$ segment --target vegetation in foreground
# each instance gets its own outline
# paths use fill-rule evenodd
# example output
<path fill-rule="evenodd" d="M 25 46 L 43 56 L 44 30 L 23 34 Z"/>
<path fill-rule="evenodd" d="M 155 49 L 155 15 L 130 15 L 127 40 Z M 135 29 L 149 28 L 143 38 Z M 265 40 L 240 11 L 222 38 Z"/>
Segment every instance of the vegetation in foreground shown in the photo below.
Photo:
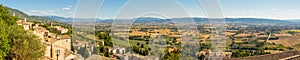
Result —
<path fill-rule="evenodd" d="M 42 44 L 41 41 L 38 40 L 37 37 L 30 33 L 25 31 L 21 26 L 18 26 L 16 22 L 18 18 L 14 17 L 10 15 L 9 16 L 9 12 L 5 6 L 0 5 L 0 42 L 0 60 L 8 59 L 9 60 L 13 59 L 20 60 L 36 60 L 42 58 L 45 53 L 45 51 L 44 53 L 45 48 Z"/>

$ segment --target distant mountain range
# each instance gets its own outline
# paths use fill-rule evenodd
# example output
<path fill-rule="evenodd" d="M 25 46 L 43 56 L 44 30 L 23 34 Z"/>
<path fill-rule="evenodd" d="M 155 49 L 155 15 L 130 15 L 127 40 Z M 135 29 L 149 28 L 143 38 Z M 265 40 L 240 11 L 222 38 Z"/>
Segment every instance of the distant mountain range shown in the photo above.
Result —
<path fill-rule="evenodd" d="M 273 23 L 282 24 L 293 24 L 297 22 L 300 22 L 300 20 L 283 20 L 269 19 L 253 18 L 225 18 L 226 23 L 264 23 L 275 24 Z M 177 18 L 167 19 L 153 18 L 147 17 L 143 17 L 141 18 L 137 18 L 135 22 L 140 23 L 155 22 L 159 23 L 160 22 L 168 22 L 173 19 L 176 20 L 183 20 L 192 19 L 196 22 L 201 23 L 206 23 L 210 22 L 208 20 L 208 18 Z M 73 18 L 66 18 L 55 16 L 45 16 L 45 17 L 53 19 L 57 21 L 66 22 L 72 22 L 73 20 Z M 99 19 L 94 18 L 86 19 L 81 18 L 83 19 L 78 18 L 78 19 L 75 20 L 93 20 L 97 19 L 95 20 L 98 22 L 110 23 L 113 22 L 113 19 Z M 128 19 L 115 19 L 118 20 L 130 20 Z"/>
<path fill-rule="evenodd" d="M 43 16 L 43 17 L 52 19 L 56 21 L 63 22 L 72 22 L 73 20 L 73 18 L 67 18 L 56 16 Z"/>
<path fill-rule="evenodd" d="M 283 20 L 269 19 L 253 18 L 225 18 L 226 23 L 266 23 L 275 24 L 273 23 L 282 24 L 297 24 L 299 23 L 300 25 L 300 19 L 298 20 Z M 16 17 L 21 18 L 27 18 L 31 20 L 47 22 L 51 22 L 52 21 L 68 23 L 73 22 L 74 18 L 67 18 L 56 16 L 30 16 L 16 9 L 14 9 L 7 7 L 9 9 L 10 13 L 11 14 L 15 13 Z M 155 18 L 147 17 L 143 17 L 141 18 L 137 18 L 135 22 L 139 23 L 156 22 L 167 22 L 174 19 L 175 20 L 182 20 L 193 19 L 195 22 L 200 23 L 207 23 L 209 22 L 207 18 L 179 18 L 165 19 Z M 113 19 L 103 19 L 89 18 L 76 18 L 76 20 L 80 20 L 84 21 L 85 20 L 89 20 L 89 21 L 97 19 L 95 20 L 98 22 L 109 23 L 113 22 Z M 128 19 L 115 19 L 118 20 L 130 20 Z"/>
<path fill-rule="evenodd" d="M 300 19 L 294 19 L 292 20 L 287 20 L 289 21 L 300 24 Z"/>

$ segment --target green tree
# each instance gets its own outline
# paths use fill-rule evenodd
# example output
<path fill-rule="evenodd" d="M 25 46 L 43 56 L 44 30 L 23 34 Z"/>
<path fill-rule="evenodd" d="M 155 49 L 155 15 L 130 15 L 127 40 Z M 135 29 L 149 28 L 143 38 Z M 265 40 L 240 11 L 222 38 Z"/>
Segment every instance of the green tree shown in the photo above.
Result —
<path fill-rule="evenodd" d="M 23 29 L 22 28 L 22 27 L 17 25 L 16 20 L 17 22 L 17 18 L 9 15 L 9 13 L 5 6 L 0 5 L 0 46 L 0 60 L 4 59 L 4 57 L 8 59 L 8 60 L 12 59 L 21 60 L 36 60 L 40 58 L 44 55 L 44 47 L 41 42 L 41 41 L 37 39 L 34 35 L 27 32 Z"/>
<path fill-rule="evenodd" d="M 99 46 L 98 48 L 97 46 L 97 50 L 100 52 L 98 54 L 102 56 L 110 57 L 112 54 L 113 53 L 110 53 L 108 49 L 109 47 L 113 47 L 112 39 L 110 35 L 107 33 L 100 32 L 96 32 L 95 36 L 96 35 L 99 39 L 99 41 L 97 41 L 97 42 Z"/>
<path fill-rule="evenodd" d="M 45 49 L 45 48 L 42 44 L 40 40 L 38 39 L 37 38 L 35 35 L 28 33 L 22 29 L 19 28 L 23 28 L 19 26 L 14 25 L 16 26 L 11 26 L 11 28 L 9 28 L 14 30 L 12 30 L 8 31 L 13 33 L 9 34 L 10 36 L 10 38 L 8 38 L 12 41 L 11 44 L 11 52 L 10 57 L 11 57 L 18 60 L 36 60 L 44 56 L 45 52 L 44 53 Z"/>
<path fill-rule="evenodd" d="M 5 55 L 6 57 L 10 50 L 10 46 L 9 42 L 10 43 L 9 37 L 8 33 L 9 34 L 8 30 L 7 30 L 9 25 L 10 25 L 14 22 L 10 22 L 14 20 L 13 19 L 11 16 L 9 16 L 8 10 L 4 8 L 1 4 L 0 7 L 0 46 L 1 44 L 0 49 L 0 60 L 4 59 Z"/>
<path fill-rule="evenodd" d="M 1 40 L 0 45 L 1 45 L 0 48 L 0 60 L 4 58 L 6 56 L 10 50 L 10 44 L 8 43 L 10 43 L 8 39 L 8 33 L 7 33 L 5 25 L 3 21 L 1 19 L 0 22 L 0 42 Z"/>

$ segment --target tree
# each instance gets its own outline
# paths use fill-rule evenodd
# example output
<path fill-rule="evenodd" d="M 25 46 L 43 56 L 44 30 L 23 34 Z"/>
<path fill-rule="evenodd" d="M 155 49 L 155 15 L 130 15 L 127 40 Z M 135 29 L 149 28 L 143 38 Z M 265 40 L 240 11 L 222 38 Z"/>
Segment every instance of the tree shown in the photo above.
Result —
<path fill-rule="evenodd" d="M 13 24 L 14 23 L 10 21 L 13 21 L 13 18 L 10 16 L 9 15 L 8 10 L 4 8 L 1 4 L 0 7 L 0 46 L 1 44 L 0 49 L 0 59 L 4 59 L 5 55 L 6 57 L 10 50 L 10 46 L 9 42 L 10 44 L 9 35 L 8 36 L 9 33 L 7 29 L 9 25 Z"/>
<path fill-rule="evenodd" d="M 97 41 L 97 42 L 99 46 L 98 48 L 97 46 L 97 50 L 100 52 L 98 54 L 102 56 L 104 56 L 109 57 L 113 54 L 109 52 L 111 51 L 108 50 L 108 47 L 113 47 L 112 38 L 108 33 L 98 32 L 97 31 L 95 35 L 99 38 L 100 41 Z M 105 44 L 102 44 L 103 43 Z"/>
<path fill-rule="evenodd" d="M 8 43 L 10 43 L 8 39 L 8 34 L 6 30 L 6 27 L 4 27 L 5 25 L 1 19 L 0 22 L 0 42 L 1 40 L 0 45 L 1 45 L 0 48 L 0 59 L 4 59 L 4 58 L 8 53 L 10 50 L 10 44 Z"/>
<path fill-rule="evenodd" d="M 143 45 L 142 43 L 141 48 L 144 48 L 144 44 Z"/>
<path fill-rule="evenodd" d="M 17 25 L 16 20 L 17 22 L 17 18 L 9 15 L 9 13 L 7 9 L 1 5 L 0 6 L 0 46 L 0 60 L 4 59 L 4 57 L 9 60 L 11 59 L 22 60 L 36 60 L 40 58 L 44 55 L 44 47 L 40 41 L 34 35 L 27 32 L 23 29 L 22 28 L 22 27 Z"/>
<path fill-rule="evenodd" d="M 202 54 L 197 58 L 200 60 L 204 60 L 205 56 L 206 55 Z"/>
<path fill-rule="evenodd" d="M 40 58 L 44 56 L 45 52 L 43 51 L 45 51 L 45 47 L 44 47 L 39 39 L 37 39 L 37 37 L 32 34 L 28 33 L 22 29 L 19 29 L 22 27 L 14 25 L 16 26 L 11 26 L 10 30 L 11 29 L 15 29 L 13 30 L 8 31 L 13 33 L 9 34 L 10 36 L 10 38 L 8 39 L 12 40 L 11 45 L 12 49 L 11 47 L 11 52 L 10 57 L 11 57 L 18 60 L 35 60 Z"/>
<path fill-rule="evenodd" d="M 104 56 L 109 57 L 110 57 L 110 53 L 108 49 L 104 49 Z"/>

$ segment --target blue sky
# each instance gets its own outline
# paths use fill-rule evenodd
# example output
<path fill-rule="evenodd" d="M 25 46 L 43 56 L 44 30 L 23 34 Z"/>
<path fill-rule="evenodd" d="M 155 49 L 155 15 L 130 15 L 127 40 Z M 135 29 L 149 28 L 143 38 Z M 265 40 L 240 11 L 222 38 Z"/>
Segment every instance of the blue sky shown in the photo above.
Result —
<path fill-rule="evenodd" d="M 300 19 L 300 0 L 220 0 L 221 6 L 223 10 L 223 14 L 225 17 L 238 18 L 243 18 L 247 17 L 256 18 L 260 18 L 281 19 Z M 6 6 L 20 10 L 30 15 L 36 15 L 43 16 L 50 15 L 66 17 L 73 17 L 75 12 L 76 12 L 76 8 L 78 1 L 79 0 L 1 0 L 0 3 Z M 103 6 L 99 12 L 98 14 L 99 14 L 97 18 L 112 18 L 116 16 L 118 11 L 129 1 L 126 0 L 106 0 Z M 198 3 L 197 0 L 177 0 L 182 7 L 184 7 L 191 17 L 204 17 L 206 16 L 201 7 Z M 169 16 L 174 18 L 181 17 L 189 17 L 187 16 L 180 16 L 180 13 L 176 14 L 173 15 L 175 16 Z M 179 10 L 171 7 L 177 7 L 171 5 L 167 8 L 173 11 Z M 163 8 L 162 6 L 156 5 L 154 3 L 153 7 L 159 7 Z M 158 3 L 164 3 L 168 1 L 166 1 L 161 1 Z M 140 2 L 141 4 L 145 4 L 149 2 Z M 93 12 L 85 11 L 88 13 L 95 13 L 97 12 Z M 139 5 L 136 7 L 140 7 L 144 5 Z M 131 8 L 134 9 L 139 9 L 137 8 Z M 136 13 L 134 12 L 129 12 L 132 13 Z M 92 17 L 88 17 L 86 18 L 90 18 Z M 91 9 L 93 9 L 92 6 Z M 148 7 L 143 7 L 146 8 Z"/>
<path fill-rule="evenodd" d="M 27 13 L 25 14 L 34 15 L 43 15 L 41 16 L 48 15 L 54 15 L 66 17 L 70 17 L 73 16 L 74 11 L 75 11 L 74 7 L 76 7 L 76 5 L 77 1 L 75 0 L 1 0 L 0 2 L 2 5 L 10 7 L 15 9 L 22 10 L 20 11 Z"/>

